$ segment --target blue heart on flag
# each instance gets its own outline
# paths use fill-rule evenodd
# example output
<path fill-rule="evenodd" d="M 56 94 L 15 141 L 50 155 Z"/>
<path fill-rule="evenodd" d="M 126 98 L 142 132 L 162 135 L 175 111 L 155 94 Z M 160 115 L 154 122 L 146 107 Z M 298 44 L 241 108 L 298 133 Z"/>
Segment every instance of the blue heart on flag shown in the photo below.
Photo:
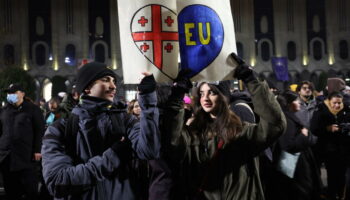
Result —
<path fill-rule="evenodd" d="M 192 77 L 199 73 L 212 63 L 216 58 L 219 54 L 222 48 L 224 39 L 224 32 L 223 25 L 217 13 L 212 9 L 204 5 L 190 5 L 181 10 L 178 16 L 179 36 L 180 48 L 181 64 L 181 68 L 188 68 L 192 70 L 188 77 Z"/>

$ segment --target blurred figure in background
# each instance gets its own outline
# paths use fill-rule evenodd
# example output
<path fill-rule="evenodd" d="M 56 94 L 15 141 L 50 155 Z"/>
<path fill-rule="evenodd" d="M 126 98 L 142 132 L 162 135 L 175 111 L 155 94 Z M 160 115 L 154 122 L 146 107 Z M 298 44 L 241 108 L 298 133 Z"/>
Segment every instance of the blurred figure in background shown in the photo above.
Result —
<path fill-rule="evenodd" d="M 295 113 L 296 116 L 305 127 L 309 129 L 310 127 L 310 121 L 314 112 L 316 109 L 317 103 L 313 95 L 314 91 L 314 84 L 308 81 L 303 81 L 297 86 L 296 91 L 298 93 L 298 97 L 300 104 L 300 110 Z"/>
<path fill-rule="evenodd" d="M 39 101 L 39 107 L 44 117 L 46 116 L 46 113 L 48 109 L 46 100 L 43 98 L 42 97 Z"/>
<path fill-rule="evenodd" d="M 278 140 L 274 148 L 273 155 L 274 153 L 274 163 L 276 167 L 276 171 L 275 175 L 270 177 L 274 186 L 270 188 L 275 191 L 269 192 L 270 196 L 266 199 L 273 200 L 277 200 L 281 199 L 290 200 L 294 200 L 298 199 L 303 200 L 313 200 L 319 198 L 321 186 L 321 180 L 317 164 L 312 151 L 310 147 L 316 143 L 316 137 L 312 135 L 309 131 L 300 121 L 296 116 L 295 113 L 300 110 L 300 102 L 297 94 L 289 90 L 288 90 L 279 95 L 277 99 L 282 108 L 287 120 L 287 130 Z M 283 162 L 286 160 L 289 161 L 287 169 Z"/>
<path fill-rule="evenodd" d="M 60 104 L 61 111 L 62 117 L 63 118 L 67 118 L 69 117 L 72 110 L 79 102 L 79 99 L 80 95 L 77 90 L 75 85 L 74 84 L 70 93 L 67 93 Z"/>
<path fill-rule="evenodd" d="M 22 86 L 18 84 L 12 84 L 6 89 L 8 105 L 1 109 L 0 116 L 0 168 L 3 176 L 4 186 L 7 198 L 10 200 L 16 200 L 23 199 L 38 200 L 38 183 L 35 165 L 35 161 L 39 161 L 41 158 L 41 153 L 40 153 L 42 136 L 44 132 L 44 121 L 43 116 L 39 107 L 25 98 L 25 93 Z"/>
<path fill-rule="evenodd" d="M 49 100 L 48 105 L 49 108 L 47 113 L 46 114 L 45 118 L 46 126 L 47 127 L 53 123 L 55 121 L 62 117 L 62 115 L 60 111 L 61 110 L 59 106 L 60 102 L 60 100 L 56 97 L 54 97 Z"/>
<path fill-rule="evenodd" d="M 133 99 L 135 100 L 131 100 L 128 105 L 127 111 L 128 113 L 133 115 L 137 117 L 138 119 L 140 118 L 141 110 L 140 106 L 137 100 L 138 99 Z"/>

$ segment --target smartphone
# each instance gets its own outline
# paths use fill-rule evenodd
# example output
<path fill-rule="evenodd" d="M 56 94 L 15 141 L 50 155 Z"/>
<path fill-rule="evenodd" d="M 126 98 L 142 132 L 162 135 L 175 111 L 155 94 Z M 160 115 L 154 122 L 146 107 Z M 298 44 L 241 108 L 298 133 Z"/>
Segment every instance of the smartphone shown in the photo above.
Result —
<path fill-rule="evenodd" d="M 244 64 L 245 63 L 243 59 L 240 58 L 237 54 L 233 53 L 230 54 L 230 55 L 234 61 L 236 61 L 238 65 Z"/>

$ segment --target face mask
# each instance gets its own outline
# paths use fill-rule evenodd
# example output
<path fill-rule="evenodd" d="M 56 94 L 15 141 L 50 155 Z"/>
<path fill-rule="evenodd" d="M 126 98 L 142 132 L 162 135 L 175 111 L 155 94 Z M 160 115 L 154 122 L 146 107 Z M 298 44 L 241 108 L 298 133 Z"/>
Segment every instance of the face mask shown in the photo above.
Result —
<path fill-rule="evenodd" d="M 18 98 L 17 94 L 8 94 L 7 97 L 7 101 L 11 104 L 16 104 L 18 102 Z"/>

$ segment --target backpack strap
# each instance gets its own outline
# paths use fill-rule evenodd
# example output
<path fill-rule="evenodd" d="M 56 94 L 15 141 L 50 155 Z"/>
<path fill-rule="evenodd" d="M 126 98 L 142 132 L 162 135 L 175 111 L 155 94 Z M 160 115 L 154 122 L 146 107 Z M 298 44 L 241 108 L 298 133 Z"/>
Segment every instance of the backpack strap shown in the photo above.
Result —
<path fill-rule="evenodd" d="M 234 105 L 235 106 L 243 106 L 247 108 L 253 115 L 254 113 L 252 109 L 247 103 L 241 102 Z"/>
<path fill-rule="evenodd" d="M 126 128 L 124 122 L 121 118 L 122 118 L 123 113 L 111 113 L 110 116 L 111 121 L 112 125 L 112 129 L 115 135 L 117 135 L 119 137 L 127 137 L 126 132 Z"/>
<path fill-rule="evenodd" d="M 73 160 L 74 164 L 77 164 L 82 163 L 82 160 L 77 156 L 76 151 L 76 146 L 77 136 L 79 129 L 79 116 L 72 113 L 67 120 L 65 128 L 64 137 L 63 143 L 64 143 L 66 150 L 67 155 L 69 155 Z"/>

